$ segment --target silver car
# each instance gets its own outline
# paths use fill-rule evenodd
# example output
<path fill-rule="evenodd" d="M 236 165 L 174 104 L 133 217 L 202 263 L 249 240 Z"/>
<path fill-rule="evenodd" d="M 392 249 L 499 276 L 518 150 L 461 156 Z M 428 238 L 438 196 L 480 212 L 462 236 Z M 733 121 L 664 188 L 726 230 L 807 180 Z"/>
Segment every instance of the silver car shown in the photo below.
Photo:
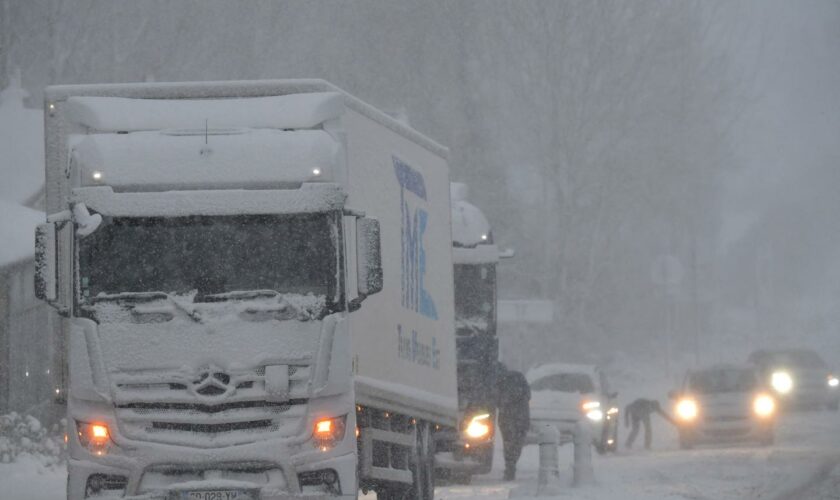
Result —
<path fill-rule="evenodd" d="M 674 411 L 678 428 L 681 448 L 688 449 L 697 444 L 743 441 L 755 441 L 763 445 L 773 444 L 777 407 L 777 402 L 771 391 L 765 388 L 754 368 L 750 366 L 726 365 L 717 365 L 704 369 L 688 372 L 680 389 L 671 393 L 670 397 L 675 400 Z"/>
<path fill-rule="evenodd" d="M 601 454 L 616 450 L 618 445 L 618 425 L 619 415 L 616 401 L 617 393 L 610 390 L 606 375 L 598 367 L 591 365 L 552 363 L 533 368 L 526 375 L 532 394 L 530 404 L 531 423 L 533 430 L 545 425 L 556 426 L 561 436 L 561 441 L 571 439 L 571 431 L 579 421 L 587 424 L 597 451 Z"/>

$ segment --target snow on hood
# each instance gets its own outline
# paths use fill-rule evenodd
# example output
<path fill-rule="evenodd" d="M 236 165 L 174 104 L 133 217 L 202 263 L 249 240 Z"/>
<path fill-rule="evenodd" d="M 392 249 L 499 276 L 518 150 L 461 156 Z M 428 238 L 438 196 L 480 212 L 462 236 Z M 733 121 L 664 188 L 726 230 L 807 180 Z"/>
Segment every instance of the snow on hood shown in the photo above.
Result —
<path fill-rule="evenodd" d="M 532 392 L 530 404 L 531 408 L 538 409 L 536 408 L 554 410 L 560 413 L 575 415 L 579 415 L 581 406 L 584 401 L 598 400 L 596 396 L 592 394 L 570 393 L 557 391 L 543 390 Z"/>
<path fill-rule="evenodd" d="M 559 363 L 550 363 L 541 365 L 531 369 L 526 373 L 526 380 L 530 383 L 547 376 L 561 373 L 584 374 L 588 375 L 592 378 L 593 382 L 597 380 L 596 373 L 596 369 L 594 365 Z"/>
<path fill-rule="evenodd" d="M 16 203 L 0 199 L 0 243 L 0 266 L 20 261 L 34 257 L 34 242 L 35 226 L 46 221 L 44 213 L 25 207 Z"/>
<path fill-rule="evenodd" d="M 246 127 L 251 128 L 296 129 L 313 128 L 340 115 L 343 109 L 343 96 L 336 92 L 318 92 L 265 97 L 221 99 L 138 99 L 115 97 L 71 97 L 67 99 L 68 118 L 74 122 L 97 131 L 106 132 L 172 129 L 203 129 L 206 123 L 209 128 Z"/>

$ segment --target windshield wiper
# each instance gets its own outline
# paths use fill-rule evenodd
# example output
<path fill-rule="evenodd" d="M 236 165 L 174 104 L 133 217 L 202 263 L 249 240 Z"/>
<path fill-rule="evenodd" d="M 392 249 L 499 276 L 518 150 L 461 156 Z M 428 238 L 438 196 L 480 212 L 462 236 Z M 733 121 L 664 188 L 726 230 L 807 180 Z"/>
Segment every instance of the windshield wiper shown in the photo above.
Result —
<path fill-rule="evenodd" d="M 267 289 L 257 290 L 235 291 L 213 294 L 202 295 L 199 301 L 197 296 L 195 302 L 220 302 L 235 299 L 247 299 L 263 297 L 274 297 L 279 295 L 278 291 Z"/>
<path fill-rule="evenodd" d="M 167 300 L 191 319 L 198 323 L 202 323 L 202 318 L 197 311 L 188 307 L 177 300 L 170 295 L 163 292 L 156 291 L 152 292 L 122 292 L 114 294 L 100 294 L 91 298 L 93 303 L 123 300 L 138 302 L 149 302 L 155 300 Z"/>
<path fill-rule="evenodd" d="M 121 292 L 114 294 L 105 294 L 101 293 L 90 298 L 92 303 L 124 300 L 136 302 L 146 302 L 156 300 L 164 299 L 168 297 L 164 292 Z"/>
<path fill-rule="evenodd" d="M 189 318 L 198 323 L 202 323 L 203 320 L 200 314 L 194 309 L 188 307 L 177 300 L 173 297 L 167 294 L 163 294 L 169 301 L 188 316 Z"/>

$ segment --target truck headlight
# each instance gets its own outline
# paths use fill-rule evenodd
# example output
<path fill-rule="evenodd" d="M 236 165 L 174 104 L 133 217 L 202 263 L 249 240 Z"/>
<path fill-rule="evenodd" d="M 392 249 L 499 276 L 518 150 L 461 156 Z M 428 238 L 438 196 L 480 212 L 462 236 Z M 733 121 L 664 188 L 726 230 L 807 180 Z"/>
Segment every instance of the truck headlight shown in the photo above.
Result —
<path fill-rule="evenodd" d="M 838 378 L 833 375 L 829 375 L 827 378 L 827 385 L 831 388 L 837 388 L 840 384 L 840 380 L 838 380 Z"/>
<path fill-rule="evenodd" d="M 682 420 L 688 422 L 695 420 L 699 413 L 699 408 L 697 402 L 690 398 L 684 398 L 677 403 L 676 408 L 676 415 Z"/>
<path fill-rule="evenodd" d="M 760 417 L 771 417 L 775 412 L 775 402 L 773 398 L 765 394 L 761 394 L 756 396 L 753 402 L 753 410 L 756 415 Z"/>
<path fill-rule="evenodd" d="M 92 423 L 76 421 L 77 433 L 80 444 L 93 454 L 102 456 L 107 453 L 111 445 L 111 441 L 109 429 L 104 423 Z"/>
<path fill-rule="evenodd" d="M 471 418 L 464 431 L 467 437 L 472 440 L 476 440 L 486 438 L 491 435 L 491 427 L 490 414 L 486 413 L 476 415 Z"/>
<path fill-rule="evenodd" d="M 344 439 L 345 429 L 346 415 L 339 417 L 318 419 L 315 423 L 313 433 L 313 439 L 317 447 L 324 451 L 328 450 Z"/>
<path fill-rule="evenodd" d="M 771 385 L 775 391 L 781 394 L 787 394 L 793 389 L 794 385 L 793 379 L 789 373 L 785 371 L 774 371 L 771 376 Z"/>

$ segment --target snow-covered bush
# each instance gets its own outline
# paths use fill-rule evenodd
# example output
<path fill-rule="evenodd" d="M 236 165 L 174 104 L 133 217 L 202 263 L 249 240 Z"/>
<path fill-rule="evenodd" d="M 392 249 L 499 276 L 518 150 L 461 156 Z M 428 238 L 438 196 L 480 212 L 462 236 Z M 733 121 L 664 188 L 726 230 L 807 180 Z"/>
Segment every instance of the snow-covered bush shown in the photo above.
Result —
<path fill-rule="evenodd" d="M 30 415 L 23 415 L 13 412 L 0 416 L 0 463 L 8 463 L 13 462 L 22 454 L 27 454 L 39 457 L 47 466 L 63 460 L 64 456 L 63 434 L 64 422 L 55 425 L 48 429 L 42 425 L 38 419 Z"/>

